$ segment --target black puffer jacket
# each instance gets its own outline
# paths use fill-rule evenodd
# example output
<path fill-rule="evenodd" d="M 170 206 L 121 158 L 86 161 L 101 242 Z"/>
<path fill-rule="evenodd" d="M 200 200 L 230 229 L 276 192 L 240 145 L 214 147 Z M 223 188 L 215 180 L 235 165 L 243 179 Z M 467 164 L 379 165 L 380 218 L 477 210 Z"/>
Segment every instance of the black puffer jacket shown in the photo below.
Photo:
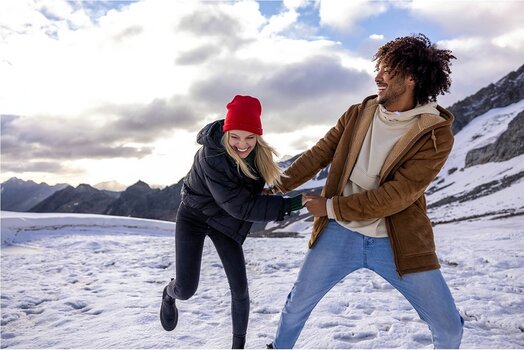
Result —
<path fill-rule="evenodd" d="M 223 119 L 209 124 L 200 131 L 197 137 L 197 142 L 203 146 L 197 152 L 191 169 L 184 180 L 182 191 L 182 202 L 186 205 L 202 212 L 202 218 L 208 225 L 232 238 L 242 244 L 251 227 L 253 222 L 280 221 L 290 210 L 290 200 L 279 196 L 260 195 L 264 185 L 264 181 L 259 175 L 257 180 L 250 179 L 238 171 L 235 162 L 227 153 L 221 142 L 222 135 Z"/>

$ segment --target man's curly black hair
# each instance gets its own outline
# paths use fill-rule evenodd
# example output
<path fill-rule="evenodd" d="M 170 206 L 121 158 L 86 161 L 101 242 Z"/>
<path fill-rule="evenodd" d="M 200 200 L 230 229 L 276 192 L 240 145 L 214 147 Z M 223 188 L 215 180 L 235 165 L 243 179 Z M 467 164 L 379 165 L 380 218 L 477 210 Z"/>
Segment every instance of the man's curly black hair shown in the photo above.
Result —
<path fill-rule="evenodd" d="M 414 78 L 415 82 L 414 96 L 417 103 L 422 104 L 435 101 L 438 95 L 448 93 L 451 83 L 450 72 L 451 59 L 457 59 L 452 54 L 450 50 L 439 49 L 423 34 L 414 35 L 397 38 L 380 47 L 372 59 L 376 61 L 376 69 L 378 70 L 380 63 L 388 67 L 393 74 L 410 75 Z"/>

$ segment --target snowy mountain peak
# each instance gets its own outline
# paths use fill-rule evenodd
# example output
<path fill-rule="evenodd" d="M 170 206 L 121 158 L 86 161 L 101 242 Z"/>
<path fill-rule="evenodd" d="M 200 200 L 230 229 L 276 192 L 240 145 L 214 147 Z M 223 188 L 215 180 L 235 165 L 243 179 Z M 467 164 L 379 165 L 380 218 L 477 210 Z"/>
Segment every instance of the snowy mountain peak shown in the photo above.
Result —
<path fill-rule="evenodd" d="M 126 188 L 126 186 L 116 181 L 112 180 L 113 181 L 106 181 L 98 183 L 97 184 L 92 187 L 94 187 L 100 190 L 106 190 L 118 192 L 124 191 Z"/>
<path fill-rule="evenodd" d="M 457 133 L 475 118 L 482 115 L 492 109 L 497 108 L 505 107 L 518 102 L 524 99 L 524 64 L 515 71 L 511 72 L 495 83 L 493 83 L 481 89 L 476 93 L 454 104 L 447 109 L 455 115 L 455 120 L 453 126 L 454 133 Z"/>

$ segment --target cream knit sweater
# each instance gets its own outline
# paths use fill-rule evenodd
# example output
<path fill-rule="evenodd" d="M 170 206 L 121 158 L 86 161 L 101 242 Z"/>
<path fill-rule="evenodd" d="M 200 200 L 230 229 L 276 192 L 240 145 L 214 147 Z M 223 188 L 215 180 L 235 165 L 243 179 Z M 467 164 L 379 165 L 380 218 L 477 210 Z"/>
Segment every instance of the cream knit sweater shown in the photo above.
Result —
<path fill-rule="evenodd" d="M 355 165 L 348 182 L 343 191 L 343 196 L 349 196 L 355 193 L 359 193 L 378 188 L 379 184 L 379 174 L 385 160 L 391 150 L 395 144 L 416 122 L 419 114 L 426 113 L 440 115 L 439 111 L 436 109 L 437 103 L 433 102 L 422 106 L 418 105 L 414 109 L 403 112 L 389 112 L 381 104 L 376 110 L 373 121 L 366 135 L 361 149 Z M 372 237 L 387 237 L 387 232 L 384 218 L 378 218 L 370 220 L 349 222 L 340 220 L 336 221 L 343 226 L 364 235 Z M 332 219 L 336 219 L 334 212 L 332 199 L 327 199 L 327 208 L 328 218 Z"/>

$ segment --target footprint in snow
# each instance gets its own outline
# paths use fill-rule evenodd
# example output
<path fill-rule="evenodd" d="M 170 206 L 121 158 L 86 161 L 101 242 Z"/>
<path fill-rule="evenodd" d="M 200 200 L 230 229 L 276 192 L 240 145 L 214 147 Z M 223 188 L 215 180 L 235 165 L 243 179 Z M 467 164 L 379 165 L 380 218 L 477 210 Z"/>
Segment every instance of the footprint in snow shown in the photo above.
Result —
<path fill-rule="evenodd" d="M 353 332 L 349 333 L 338 333 L 334 335 L 334 339 L 350 343 L 357 343 L 362 341 L 369 340 L 373 339 L 377 337 L 377 334 L 373 332 L 362 332 L 356 333 Z"/>
<path fill-rule="evenodd" d="M 274 307 L 263 306 L 258 308 L 257 307 L 254 311 L 253 309 L 253 313 L 266 314 L 276 314 L 280 313 L 281 309 Z"/>
<path fill-rule="evenodd" d="M 63 303 L 66 305 L 74 309 L 79 310 L 85 308 L 87 305 L 87 303 L 83 301 L 77 300 L 75 301 L 70 301 Z"/>
<path fill-rule="evenodd" d="M 15 333 L 7 332 L 3 332 L 1 335 L 1 339 L 11 339 L 16 337 L 16 334 Z M 3 349 L 3 346 L 2 347 Z"/>
<path fill-rule="evenodd" d="M 421 343 L 423 346 L 430 345 L 433 343 L 432 339 L 430 334 L 426 333 L 420 333 L 412 335 L 412 339 L 416 342 Z"/>
<path fill-rule="evenodd" d="M 323 322 L 318 325 L 319 328 L 323 329 L 336 327 L 340 325 L 338 322 L 328 321 L 327 322 Z"/>
<path fill-rule="evenodd" d="M 42 314 L 45 310 L 42 308 L 38 308 L 40 309 L 27 309 L 23 311 L 27 314 L 25 315 L 33 315 Z"/>

